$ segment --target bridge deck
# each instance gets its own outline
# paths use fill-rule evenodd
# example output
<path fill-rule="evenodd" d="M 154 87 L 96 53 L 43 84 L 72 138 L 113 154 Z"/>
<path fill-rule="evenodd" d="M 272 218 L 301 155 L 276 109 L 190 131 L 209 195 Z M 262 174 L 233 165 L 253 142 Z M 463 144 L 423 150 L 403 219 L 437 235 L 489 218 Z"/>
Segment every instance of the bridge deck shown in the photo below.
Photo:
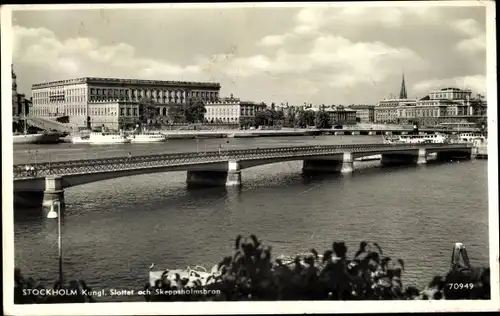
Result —
<path fill-rule="evenodd" d="M 340 154 L 347 152 L 354 153 L 379 154 L 400 151 L 417 150 L 422 148 L 428 150 L 464 149 L 471 148 L 473 144 L 349 144 L 345 145 L 323 145 L 288 147 L 252 149 L 203 152 L 195 153 L 191 152 L 187 153 L 162 154 L 131 157 L 106 158 L 87 160 L 76 160 L 61 162 L 47 162 L 34 165 L 20 164 L 14 166 L 14 180 L 32 179 L 54 175 L 72 175 L 102 172 L 108 172 L 149 168 L 202 164 L 206 164 L 236 160 L 247 161 L 252 160 L 286 158 L 295 157 L 299 159 L 314 156 L 324 156 Z"/>

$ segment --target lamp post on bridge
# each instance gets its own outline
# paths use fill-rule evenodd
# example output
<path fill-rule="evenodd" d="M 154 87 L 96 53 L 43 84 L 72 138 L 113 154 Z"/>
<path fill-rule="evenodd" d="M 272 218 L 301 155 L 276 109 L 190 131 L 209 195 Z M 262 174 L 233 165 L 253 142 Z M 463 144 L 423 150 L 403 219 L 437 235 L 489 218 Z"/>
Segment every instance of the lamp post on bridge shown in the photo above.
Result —
<path fill-rule="evenodd" d="M 37 166 L 37 158 L 38 150 L 36 149 L 34 150 L 28 150 L 29 159 L 30 163 L 33 159 L 33 165 L 31 169 L 29 169 L 33 172 L 33 176 L 35 176 L 37 171 L 36 164 Z"/>
<path fill-rule="evenodd" d="M 57 218 L 58 224 L 57 222 L 58 243 L 58 247 L 59 267 L 59 281 L 61 289 L 63 286 L 63 267 L 62 246 L 62 241 L 61 220 L 61 208 L 60 201 L 55 201 L 51 206 L 51 208 L 46 217 L 50 219 Z M 57 208 L 57 212 L 56 213 L 55 208 Z"/>

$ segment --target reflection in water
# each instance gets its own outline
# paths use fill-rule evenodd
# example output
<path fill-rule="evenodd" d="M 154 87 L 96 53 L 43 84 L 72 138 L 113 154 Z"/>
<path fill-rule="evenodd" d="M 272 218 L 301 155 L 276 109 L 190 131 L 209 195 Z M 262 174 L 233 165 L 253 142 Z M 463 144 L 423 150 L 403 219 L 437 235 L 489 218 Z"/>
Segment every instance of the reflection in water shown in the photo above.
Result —
<path fill-rule="evenodd" d="M 355 172 L 350 176 L 330 174 L 307 176 L 301 174 L 302 162 L 294 161 L 250 168 L 242 171 L 242 188 L 225 188 L 185 189 L 186 172 L 152 174 L 104 181 L 72 188 L 66 190 L 66 211 L 63 225 L 65 273 L 67 277 L 85 279 L 91 288 L 141 288 L 147 278 L 147 269 L 153 261 L 159 267 L 169 268 L 200 264 L 207 266 L 217 263 L 225 255 L 231 253 L 234 237 L 239 234 L 254 234 L 273 247 L 273 255 L 294 254 L 314 247 L 321 251 L 337 240 L 345 241 L 350 251 L 354 251 L 362 240 L 377 241 L 388 256 L 404 258 L 407 270 L 403 281 L 407 284 L 425 285 L 434 274 L 447 271 L 452 244 L 459 241 L 466 244 L 473 264 L 488 264 L 487 162 L 483 161 L 431 164 L 425 166 L 378 168 L 379 162 L 355 162 Z M 56 222 L 29 215 L 26 210 L 16 209 L 15 234 L 16 264 L 24 273 L 52 281 L 57 277 L 57 255 Z M 124 298 L 106 298 L 106 300 L 119 300 Z"/>

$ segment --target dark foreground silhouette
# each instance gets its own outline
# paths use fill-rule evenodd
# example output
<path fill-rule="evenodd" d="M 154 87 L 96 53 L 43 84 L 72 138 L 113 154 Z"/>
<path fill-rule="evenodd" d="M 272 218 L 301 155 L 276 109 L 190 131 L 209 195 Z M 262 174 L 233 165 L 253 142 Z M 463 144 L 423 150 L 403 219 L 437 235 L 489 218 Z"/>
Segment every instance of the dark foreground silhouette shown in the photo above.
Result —
<path fill-rule="evenodd" d="M 350 260 L 347 256 L 347 248 L 343 242 L 336 242 L 321 255 L 315 249 L 311 249 L 309 253 L 289 259 L 283 258 L 271 259 L 271 248 L 263 244 L 252 234 L 249 238 L 236 237 L 234 254 L 223 259 L 217 266 L 218 273 L 210 278 L 210 282 L 193 282 L 188 278 L 182 278 L 177 274 L 175 279 L 167 278 L 165 273 L 151 285 L 149 283 L 142 289 L 146 291 L 145 300 L 154 302 L 177 301 L 231 301 L 316 300 L 405 300 L 422 299 L 427 300 L 490 299 L 490 269 L 466 267 L 462 265 L 454 265 L 445 276 L 435 276 L 425 289 L 418 289 L 414 286 L 404 287 L 401 278 L 405 269 L 403 259 L 393 260 L 385 255 L 377 243 L 361 242 L 359 249 Z M 20 271 L 15 269 L 15 304 L 96 302 L 91 296 L 92 290 L 82 281 L 72 281 L 62 287 L 57 282 L 52 289 L 67 289 L 72 291 L 71 295 L 36 295 L 31 292 L 27 295 L 26 289 L 45 289 L 31 278 L 26 279 L 21 276 Z"/>

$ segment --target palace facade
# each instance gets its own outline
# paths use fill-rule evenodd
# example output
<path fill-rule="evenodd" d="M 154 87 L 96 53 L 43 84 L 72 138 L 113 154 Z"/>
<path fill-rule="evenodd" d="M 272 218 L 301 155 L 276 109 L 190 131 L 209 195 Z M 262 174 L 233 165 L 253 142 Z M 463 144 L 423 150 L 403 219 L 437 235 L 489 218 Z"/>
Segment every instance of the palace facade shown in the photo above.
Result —
<path fill-rule="evenodd" d="M 110 120 L 111 125 L 121 117 L 120 110 L 105 112 L 97 110 L 106 104 L 114 104 L 110 108 L 117 109 L 115 104 L 122 105 L 126 108 L 144 98 L 151 99 L 160 110 L 160 115 L 166 116 L 170 106 L 187 103 L 190 98 L 198 98 L 206 102 L 213 102 L 219 99 L 220 83 L 196 82 L 170 81 L 127 79 L 105 78 L 86 77 L 73 79 L 36 84 L 32 85 L 32 110 L 30 115 L 37 117 L 53 117 L 68 116 L 70 125 L 77 127 L 83 127 L 87 126 L 88 119 L 107 125 L 103 120 Z M 129 119 L 125 111 L 125 121 Z M 112 114 L 116 116 L 111 119 Z"/>
<path fill-rule="evenodd" d="M 257 112 L 265 109 L 266 105 L 262 103 L 258 103 L 247 101 L 242 101 L 238 98 L 234 98 L 232 94 L 230 97 L 224 98 L 214 102 L 208 102 L 204 105 L 206 109 L 205 118 L 209 123 L 216 123 L 237 124 L 240 126 L 248 126 L 253 124 Z"/>

